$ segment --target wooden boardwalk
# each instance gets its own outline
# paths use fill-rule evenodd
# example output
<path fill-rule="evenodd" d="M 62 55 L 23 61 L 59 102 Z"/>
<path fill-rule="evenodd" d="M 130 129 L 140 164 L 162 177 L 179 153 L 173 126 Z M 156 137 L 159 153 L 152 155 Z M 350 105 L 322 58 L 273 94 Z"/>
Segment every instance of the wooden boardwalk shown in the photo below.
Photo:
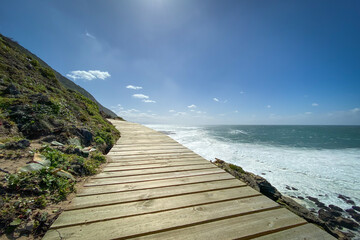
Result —
<path fill-rule="evenodd" d="M 121 138 L 108 154 L 109 162 L 101 173 L 91 178 L 73 200 L 71 206 L 63 212 L 53 224 L 44 239 L 200 239 L 313 239 L 334 239 L 331 235 L 280 206 L 274 202 L 201 157 L 165 135 L 138 124 L 120 121 L 111 121 L 121 132 Z"/>

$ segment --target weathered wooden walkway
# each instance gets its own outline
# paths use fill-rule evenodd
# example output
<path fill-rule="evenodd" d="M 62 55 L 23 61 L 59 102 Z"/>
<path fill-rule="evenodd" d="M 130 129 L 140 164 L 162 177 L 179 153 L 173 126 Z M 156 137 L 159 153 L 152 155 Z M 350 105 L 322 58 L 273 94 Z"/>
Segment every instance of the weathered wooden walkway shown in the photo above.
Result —
<path fill-rule="evenodd" d="M 138 124 L 119 121 L 111 121 L 121 131 L 122 137 L 109 153 L 109 162 L 102 172 L 91 178 L 73 200 L 72 205 L 61 214 L 48 231 L 44 239 L 199 239 L 305 239 L 334 239 L 329 234 L 292 213 L 217 167 L 165 135 Z"/>

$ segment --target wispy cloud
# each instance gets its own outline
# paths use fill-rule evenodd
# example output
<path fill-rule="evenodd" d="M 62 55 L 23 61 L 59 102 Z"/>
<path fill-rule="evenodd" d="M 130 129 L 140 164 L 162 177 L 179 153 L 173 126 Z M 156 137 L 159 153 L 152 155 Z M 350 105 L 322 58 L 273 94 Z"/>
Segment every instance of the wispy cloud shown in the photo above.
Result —
<path fill-rule="evenodd" d="M 66 75 L 68 77 L 74 79 L 72 80 L 82 79 L 86 81 L 90 81 L 95 79 L 99 79 L 104 80 L 112 75 L 105 71 L 95 70 L 84 71 L 82 70 L 75 70 L 77 71 L 72 71 Z"/>
<path fill-rule="evenodd" d="M 94 36 L 88 32 L 86 31 L 85 35 L 90 38 L 95 39 L 96 39 L 95 36 Z"/>
<path fill-rule="evenodd" d="M 134 94 L 132 95 L 134 98 L 143 99 L 149 99 L 149 96 L 142 94 Z"/>
<path fill-rule="evenodd" d="M 271 108 L 272 106 L 271 105 L 267 105 L 267 108 Z"/>
<path fill-rule="evenodd" d="M 360 108 L 356 108 L 349 110 L 353 113 L 357 113 L 360 112 Z"/>
<path fill-rule="evenodd" d="M 245 92 L 244 91 L 240 91 L 240 94 L 244 94 Z"/>
<path fill-rule="evenodd" d="M 193 104 L 186 107 L 190 108 L 188 109 L 193 109 L 197 107 L 197 106 Z"/>
<path fill-rule="evenodd" d="M 175 113 L 177 111 L 173 110 L 169 110 L 169 113 Z"/>
<path fill-rule="evenodd" d="M 219 99 L 215 98 L 212 99 L 216 102 L 219 102 Z"/>
<path fill-rule="evenodd" d="M 175 116 L 184 116 L 188 114 L 185 112 L 178 112 L 173 115 Z"/>
<path fill-rule="evenodd" d="M 312 114 L 312 112 L 305 112 L 306 115 L 308 115 Z"/>
<path fill-rule="evenodd" d="M 312 103 L 312 106 L 315 107 L 319 106 L 319 104 L 317 103 Z"/>
<path fill-rule="evenodd" d="M 148 99 L 143 99 L 142 102 L 149 103 L 156 103 L 156 101 Z"/>
<path fill-rule="evenodd" d="M 137 86 L 129 85 L 125 87 L 128 89 L 139 90 L 143 88 L 141 86 Z"/>
<path fill-rule="evenodd" d="M 131 96 L 135 97 L 133 98 L 142 99 L 142 102 L 147 103 L 156 103 L 156 101 L 149 99 L 149 96 L 142 94 L 134 94 Z"/>

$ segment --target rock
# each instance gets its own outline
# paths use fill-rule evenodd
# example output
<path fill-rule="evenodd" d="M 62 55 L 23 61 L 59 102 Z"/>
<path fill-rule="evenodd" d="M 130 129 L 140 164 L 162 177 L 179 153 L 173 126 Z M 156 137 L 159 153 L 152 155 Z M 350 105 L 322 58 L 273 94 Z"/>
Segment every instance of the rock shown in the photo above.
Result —
<path fill-rule="evenodd" d="M 30 141 L 29 141 L 25 139 L 18 141 L 17 144 L 19 148 L 24 149 L 30 146 Z"/>
<path fill-rule="evenodd" d="M 349 209 L 345 210 L 345 211 L 350 214 L 352 218 L 359 222 L 360 222 L 360 213 L 357 212 L 353 209 Z"/>
<path fill-rule="evenodd" d="M 286 189 L 289 190 L 291 190 L 290 186 L 286 185 Z"/>
<path fill-rule="evenodd" d="M 339 198 L 345 201 L 345 202 L 350 199 L 350 198 L 344 195 L 340 194 L 339 193 L 338 198 Z"/>
<path fill-rule="evenodd" d="M 350 199 L 345 202 L 351 205 L 355 205 L 355 202 L 352 200 Z"/>
<path fill-rule="evenodd" d="M 52 135 L 50 135 L 45 137 L 41 140 L 44 142 L 50 143 L 56 139 L 56 137 Z"/>
<path fill-rule="evenodd" d="M 44 166 L 49 167 L 51 165 L 51 161 L 47 159 L 46 158 L 46 157 L 38 153 L 35 153 L 33 159 L 32 163 L 33 162 L 34 163 L 38 163 Z"/>
<path fill-rule="evenodd" d="M 314 197 L 308 196 L 306 197 L 311 201 L 312 201 L 320 208 L 327 208 L 325 204 L 320 201 L 319 200 L 319 199 Z"/>
<path fill-rule="evenodd" d="M 337 206 L 331 204 L 330 206 L 329 204 L 329 208 L 336 211 L 341 212 L 345 211 L 341 208 Z"/>
<path fill-rule="evenodd" d="M 4 93 L 6 94 L 15 95 L 21 94 L 20 93 L 20 92 L 16 87 L 15 85 L 11 84 L 5 89 Z"/>
<path fill-rule="evenodd" d="M 336 217 L 340 217 L 342 215 L 341 212 L 340 212 L 333 210 L 329 209 L 331 210 L 328 210 L 332 216 Z"/>
<path fill-rule="evenodd" d="M 93 134 L 88 130 L 84 128 L 85 129 L 80 129 L 80 134 L 82 135 L 82 139 L 85 146 L 89 146 L 93 140 Z"/>
<path fill-rule="evenodd" d="M 32 221 L 28 222 L 25 226 L 25 230 L 29 232 L 32 232 L 34 229 L 34 221 Z"/>
<path fill-rule="evenodd" d="M 75 179 L 72 174 L 63 170 L 58 169 L 53 172 L 58 176 L 63 177 L 64 177 L 73 181 L 75 181 Z"/>
<path fill-rule="evenodd" d="M 298 189 L 294 187 L 291 187 L 292 190 L 297 191 L 298 191 Z"/>
<path fill-rule="evenodd" d="M 29 141 L 25 139 L 21 140 L 20 140 L 16 142 L 12 142 L 5 144 L 5 147 L 8 149 L 25 149 L 30 146 L 30 141 Z"/>
<path fill-rule="evenodd" d="M 320 209 L 318 212 L 318 215 L 320 219 L 326 222 L 328 222 L 332 220 L 333 218 L 332 214 L 328 211 L 324 209 Z"/>
<path fill-rule="evenodd" d="M 56 146 L 63 146 L 65 145 L 57 141 L 53 141 L 52 140 L 51 145 Z"/>
<path fill-rule="evenodd" d="M 354 230 L 358 227 L 359 227 L 359 224 L 358 224 L 352 220 L 347 218 L 339 217 L 337 219 L 336 217 L 336 222 L 341 226 L 349 229 Z"/>
<path fill-rule="evenodd" d="M 300 196 L 298 196 L 298 199 L 304 200 L 304 197 Z"/>
<path fill-rule="evenodd" d="M 352 206 L 352 210 L 353 209 L 357 211 L 360 212 L 360 207 L 358 206 Z"/>
<path fill-rule="evenodd" d="M 44 168 L 45 168 L 45 166 L 41 164 L 37 163 L 32 163 L 28 164 L 24 166 L 19 169 L 19 172 L 35 172 L 39 171 Z"/>
<path fill-rule="evenodd" d="M 79 138 L 77 137 L 73 137 L 75 138 L 69 138 L 68 140 L 68 144 L 71 145 L 81 148 L 81 142 Z"/>
<path fill-rule="evenodd" d="M 314 203 L 319 202 L 318 198 L 313 197 L 309 196 L 307 196 L 307 200 L 308 199 L 311 201 L 316 202 Z"/>

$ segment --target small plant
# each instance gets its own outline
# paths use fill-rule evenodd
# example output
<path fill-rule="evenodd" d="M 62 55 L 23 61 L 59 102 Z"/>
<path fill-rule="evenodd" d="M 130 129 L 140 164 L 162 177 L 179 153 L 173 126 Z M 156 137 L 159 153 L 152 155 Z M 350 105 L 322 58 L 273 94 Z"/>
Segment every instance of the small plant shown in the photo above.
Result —
<path fill-rule="evenodd" d="M 233 164 L 229 164 L 229 166 L 231 169 L 240 173 L 245 173 L 245 172 L 242 168 L 238 166 Z"/>

